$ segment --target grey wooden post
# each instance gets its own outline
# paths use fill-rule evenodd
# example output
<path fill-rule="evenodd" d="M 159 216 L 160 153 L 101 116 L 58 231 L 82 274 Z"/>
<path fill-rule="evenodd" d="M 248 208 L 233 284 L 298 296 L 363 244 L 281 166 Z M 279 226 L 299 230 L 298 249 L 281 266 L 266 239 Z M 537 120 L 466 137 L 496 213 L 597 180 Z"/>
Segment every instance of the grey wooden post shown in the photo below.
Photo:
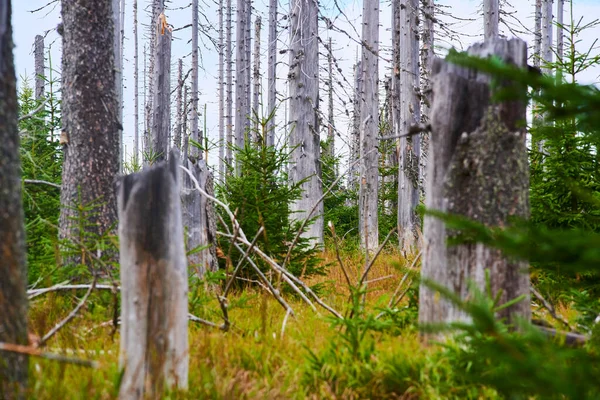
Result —
<path fill-rule="evenodd" d="M 527 152 L 525 141 L 526 103 L 518 101 L 491 103 L 490 77 L 480 72 L 465 69 L 436 58 L 433 70 L 433 91 L 432 126 L 426 197 L 426 208 L 464 216 L 490 226 L 504 226 L 511 216 L 525 217 L 529 215 L 528 193 L 529 187 Z M 481 291 L 485 289 L 485 271 L 489 270 L 493 295 L 502 290 L 501 303 L 525 294 L 525 300 L 501 312 L 500 316 L 514 323 L 514 316 L 530 319 L 529 280 L 525 263 L 504 258 L 499 251 L 488 248 L 481 244 L 465 244 L 451 247 L 447 246 L 447 239 L 454 233 L 447 230 L 443 222 L 432 216 L 426 216 L 424 222 L 424 249 L 422 276 L 437 282 L 453 290 L 464 299 L 468 294 L 468 282 L 473 281 Z M 468 54 L 484 57 L 493 55 L 522 68 L 527 64 L 527 46 L 522 40 L 495 39 L 469 47 Z M 419 316 L 420 323 L 450 322 L 468 319 L 462 311 L 447 301 L 438 299 L 427 287 L 421 286 Z"/>
<path fill-rule="evenodd" d="M 121 278 L 122 286 L 120 364 L 125 369 L 119 396 L 123 399 L 160 398 L 165 385 L 186 388 L 188 377 L 188 292 L 187 265 L 183 237 L 183 230 L 179 191 L 179 155 L 173 149 L 168 161 L 146 169 L 139 173 L 128 175 L 121 179 L 118 195 Z"/>

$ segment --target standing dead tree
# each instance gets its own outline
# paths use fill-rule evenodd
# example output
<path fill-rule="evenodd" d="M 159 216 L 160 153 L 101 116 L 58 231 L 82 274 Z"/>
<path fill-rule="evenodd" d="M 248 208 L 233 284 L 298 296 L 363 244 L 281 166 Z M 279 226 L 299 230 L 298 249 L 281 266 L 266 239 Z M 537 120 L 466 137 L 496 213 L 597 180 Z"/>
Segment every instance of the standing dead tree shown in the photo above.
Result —
<path fill-rule="evenodd" d="M 225 149 L 226 145 L 225 140 L 225 80 L 224 76 L 225 72 L 224 57 L 225 59 L 224 33 L 223 0 L 219 0 L 218 20 L 219 18 L 218 33 L 219 36 L 218 41 L 219 65 L 218 76 L 218 97 L 219 121 L 218 125 L 219 133 L 219 140 L 218 144 L 219 148 L 218 170 L 219 174 L 218 176 L 220 182 L 224 182 L 225 172 Z"/>
<path fill-rule="evenodd" d="M 199 129 L 198 100 L 199 100 L 198 77 L 198 71 L 199 67 L 198 58 L 198 0 L 192 0 L 192 66 L 191 109 L 190 127 L 191 131 L 191 138 L 197 143 L 203 143 Z M 202 158 L 202 151 L 195 146 L 194 145 L 190 154 L 196 157 Z"/>
<path fill-rule="evenodd" d="M 226 139 L 225 160 L 225 170 L 228 171 L 233 165 L 233 153 L 232 149 L 233 141 L 233 88 L 232 77 L 233 73 L 232 56 L 232 0 L 226 0 L 226 10 L 225 43 L 225 66 L 226 70 L 225 85 L 225 110 L 226 130 L 225 135 Z"/>
<path fill-rule="evenodd" d="M 27 345 L 27 297 L 26 293 L 27 277 L 25 246 L 25 233 L 21 191 L 21 170 L 19 154 L 18 109 L 15 72 L 13 58 L 13 46 L 11 17 L 12 12 L 10 0 L 0 0 L 0 155 L 0 210 L 0 277 L 0 341 L 16 345 Z M 28 357 L 24 354 L 0 352 L 0 398 L 9 400 L 24 398 L 27 384 L 28 366 Z"/>
<path fill-rule="evenodd" d="M 484 37 L 486 39 L 497 38 L 499 33 L 500 7 L 499 0 L 483 0 L 483 7 Z"/>
<path fill-rule="evenodd" d="M 525 138 L 526 103 L 519 101 L 491 102 L 490 77 L 483 73 L 459 67 L 436 58 L 434 65 L 431 148 L 426 199 L 427 209 L 464 216 L 489 226 L 504 226 L 511 217 L 528 217 L 528 197 L 529 183 L 527 153 Z M 515 317 L 530 319 L 530 286 L 526 263 L 503 257 L 500 251 L 488 248 L 481 244 L 466 243 L 450 247 L 446 241 L 457 233 L 447 229 L 442 221 L 431 215 L 426 215 L 424 223 L 424 248 L 421 276 L 452 290 L 464 300 L 469 294 L 469 282 L 473 282 L 484 292 L 486 285 L 486 273 L 489 273 L 492 296 L 498 296 L 501 304 L 523 295 L 526 299 L 498 313 L 510 323 L 515 323 Z M 438 299 L 432 289 L 422 285 L 420 291 L 419 319 L 422 324 L 463 321 L 468 318 L 462 309 L 444 299 Z M 469 48 L 469 55 L 483 57 L 494 56 L 519 67 L 527 67 L 527 48 L 525 42 L 518 40 L 493 39 Z"/>
<path fill-rule="evenodd" d="M 270 0 L 269 3 L 268 50 L 268 69 L 267 73 L 268 77 L 268 103 L 267 112 L 269 116 L 267 127 L 267 146 L 275 146 L 275 130 L 276 120 L 275 116 L 276 102 L 276 74 L 277 52 L 277 18 L 278 0 Z"/>
<path fill-rule="evenodd" d="M 295 0 L 290 3 L 290 41 L 289 58 L 289 121 L 291 128 L 289 143 L 291 151 L 290 180 L 294 183 L 301 182 L 302 197 L 291 205 L 297 219 L 301 220 L 315 218 L 314 222 L 303 236 L 312 238 L 315 243 L 323 244 L 323 204 L 317 201 L 323 192 L 321 179 L 319 122 L 318 113 L 319 66 L 318 59 L 318 4 L 312 0 Z M 309 215 L 309 211 L 316 204 L 313 214 Z"/>
<path fill-rule="evenodd" d="M 44 48 L 44 37 L 40 35 L 36 35 L 34 45 L 34 52 L 35 74 L 35 99 L 40 101 L 44 99 L 45 95 L 45 71 Z"/>
<path fill-rule="evenodd" d="M 138 42 L 138 0 L 133 0 L 133 24 L 134 46 L 134 151 L 133 158 L 134 164 L 138 164 L 139 156 L 139 65 Z"/>
<path fill-rule="evenodd" d="M 244 148 L 246 132 L 248 125 L 248 103 L 247 88 L 249 88 L 249 82 L 246 82 L 247 77 L 247 73 L 250 69 L 250 61 L 246 47 L 249 43 L 246 37 L 250 33 L 245 29 L 251 16 L 249 13 L 250 9 L 250 0 L 237 0 L 236 46 L 236 53 L 235 66 L 236 70 L 235 77 L 236 84 L 235 97 L 236 95 L 235 104 L 236 111 L 235 118 L 235 136 L 234 143 L 236 148 Z M 236 160 L 236 173 L 239 173 L 240 164 Z"/>
<path fill-rule="evenodd" d="M 154 68 L 153 85 L 154 90 L 152 104 L 153 108 L 152 113 L 152 128 L 151 132 L 152 142 L 152 148 L 157 160 L 162 160 L 166 159 L 169 146 L 170 122 L 170 111 L 171 107 L 170 96 L 171 50 L 171 43 L 172 35 L 171 30 L 167 25 L 163 7 L 155 25 L 156 33 L 156 43 L 154 51 L 154 58 L 155 64 Z"/>
<path fill-rule="evenodd" d="M 261 17 L 257 16 L 255 20 L 255 34 L 253 75 L 253 86 L 252 113 L 252 119 L 254 120 L 252 136 L 253 142 L 256 143 L 259 139 L 260 131 L 259 133 L 260 119 L 259 100 L 261 92 L 260 54 L 260 46 L 261 42 L 260 38 L 261 32 Z"/>
<path fill-rule="evenodd" d="M 122 171 L 122 165 L 124 160 L 123 147 L 123 132 L 122 128 L 123 118 L 123 58 L 124 18 L 122 17 L 125 11 L 124 6 L 125 0 L 113 0 L 112 5 L 113 9 L 114 33 L 113 44 L 115 64 L 115 90 L 117 98 L 117 120 L 120 126 L 118 133 L 119 139 L 119 171 Z"/>
<path fill-rule="evenodd" d="M 165 386 L 174 386 L 183 389 L 187 387 L 188 375 L 188 292 L 187 267 L 184 244 L 179 194 L 179 154 L 173 149 L 167 163 L 161 163 L 121 179 L 118 198 L 121 278 L 122 284 L 120 363 L 124 373 L 119 395 L 121 399 L 161 398 Z"/>
<path fill-rule="evenodd" d="M 378 72 L 379 60 L 379 14 L 380 0 L 363 0 L 362 46 L 362 78 L 363 90 L 360 94 L 360 154 L 361 158 L 359 188 L 359 234 L 362 248 L 366 251 L 372 252 L 376 250 L 379 244 L 378 239 L 379 234 L 378 225 L 379 153 L 371 150 L 377 147 L 377 138 L 379 134 L 379 76 Z"/>

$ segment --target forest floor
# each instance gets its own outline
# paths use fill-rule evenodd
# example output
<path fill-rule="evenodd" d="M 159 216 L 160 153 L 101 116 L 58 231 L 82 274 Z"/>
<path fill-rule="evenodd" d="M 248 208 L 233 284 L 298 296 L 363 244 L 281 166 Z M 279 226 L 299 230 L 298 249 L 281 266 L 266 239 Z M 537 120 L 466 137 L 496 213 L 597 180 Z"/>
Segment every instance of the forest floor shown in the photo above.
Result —
<path fill-rule="evenodd" d="M 426 399 L 467 398 L 499 398 L 494 390 L 460 381 L 450 352 L 443 346 L 422 344 L 417 327 L 416 297 L 418 288 L 409 274 L 400 291 L 409 289 L 391 317 L 375 319 L 386 306 L 410 265 L 416 264 L 391 252 L 385 253 L 378 258 L 369 275 L 368 291 L 361 318 L 348 318 L 342 323 L 321 307 L 316 312 L 297 296 L 286 295 L 296 315 L 284 321 L 286 312 L 272 296 L 259 288 L 236 292 L 229 300 L 229 316 L 232 326 L 228 332 L 191 322 L 189 328 L 190 363 L 189 368 L 189 388 L 187 392 L 167 394 L 164 399 L 232 399 L 417 398 Z M 45 350 L 74 357 L 98 361 L 96 369 L 31 357 L 30 387 L 32 399 L 112 399 L 117 397 L 120 378 L 119 365 L 119 332 L 113 332 L 112 321 L 114 310 L 112 293 L 107 291 L 94 293 L 76 318 L 49 341 Z M 48 293 L 31 301 L 29 316 L 30 332 L 41 336 L 70 312 L 82 294 L 69 291 Z M 349 316 L 351 300 L 350 291 L 334 253 L 325 252 L 323 262 L 329 265 L 327 275 L 308 279 L 309 284 L 320 284 L 322 300 L 345 316 Z M 213 294 L 206 294 L 202 286 L 190 293 L 190 313 L 221 325 L 222 319 L 219 305 Z M 359 254 L 350 253 L 342 256 L 350 277 L 357 277 L 365 262 Z"/>

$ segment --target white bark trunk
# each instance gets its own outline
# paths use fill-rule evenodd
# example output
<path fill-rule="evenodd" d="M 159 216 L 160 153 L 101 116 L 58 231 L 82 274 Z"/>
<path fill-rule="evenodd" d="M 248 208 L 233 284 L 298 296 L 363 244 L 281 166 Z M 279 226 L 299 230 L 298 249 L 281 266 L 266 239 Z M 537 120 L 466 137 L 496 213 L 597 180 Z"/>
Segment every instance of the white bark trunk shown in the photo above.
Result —
<path fill-rule="evenodd" d="M 379 0 L 363 0 L 362 47 L 362 71 L 363 91 L 361 95 L 360 118 L 360 154 L 361 158 L 360 167 L 359 220 L 361 247 L 368 252 L 374 252 L 378 246 L 378 185 L 379 175 L 378 171 L 379 165 L 378 139 L 379 125 L 378 67 L 379 45 Z"/>
<path fill-rule="evenodd" d="M 124 7 L 124 0 L 112 0 L 114 27 L 114 46 L 115 62 L 115 88 L 118 106 L 116 119 L 122 128 L 123 120 L 123 38 L 124 34 L 123 25 L 124 21 L 122 15 L 123 10 L 120 8 Z M 119 138 L 119 172 L 122 172 L 122 168 L 124 159 L 123 148 L 123 133 L 122 129 L 119 129 L 117 134 Z"/>
<path fill-rule="evenodd" d="M 553 24 L 552 26 L 553 18 L 552 10 L 553 6 L 553 0 L 542 0 L 542 10 L 541 33 L 541 50 L 542 68 L 543 72 L 548 74 L 552 72 L 552 69 L 547 67 L 547 63 L 551 63 L 553 58 L 552 56 L 553 34 Z"/>
<path fill-rule="evenodd" d="M 225 101 L 225 85 L 224 72 L 225 68 L 224 61 L 224 55 L 225 51 L 224 44 L 224 33 L 223 0 L 219 0 L 219 11 L 218 9 L 219 25 L 218 32 L 219 38 L 219 42 L 218 46 L 219 52 L 218 88 L 219 108 L 219 154 L 218 169 L 219 173 L 218 177 L 220 182 L 224 182 L 225 172 L 225 149 L 226 145 L 225 140 L 225 111 L 224 107 Z"/>
<path fill-rule="evenodd" d="M 255 20 L 255 33 L 254 56 L 253 79 L 254 89 L 253 89 L 252 112 L 252 118 L 254 122 L 252 137 L 255 144 L 263 132 L 259 132 L 260 121 L 261 117 L 259 107 L 259 99 L 261 88 L 260 63 L 260 47 L 261 17 L 257 16 Z M 261 138 L 261 143 L 265 139 Z"/>
<path fill-rule="evenodd" d="M 178 61 L 178 70 L 177 93 L 176 108 L 177 118 L 175 134 L 174 139 L 174 146 L 179 149 L 181 148 L 183 129 L 183 89 L 184 82 L 183 81 L 183 62 L 181 58 Z"/>
<path fill-rule="evenodd" d="M 333 56 L 332 41 L 331 36 L 329 39 L 327 56 L 328 68 L 328 78 L 327 82 L 328 90 L 328 121 L 327 140 L 328 146 L 327 150 L 330 157 L 333 157 L 335 154 L 335 135 L 334 112 L 334 103 L 333 98 L 334 94 L 333 83 Z"/>
<path fill-rule="evenodd" d="M 561 62 L 563 58 L 564 48 L 563 18 L 564 16 L 564 0 L 557 0 L 557 12 L 556 19 L 557 25 L 556 29 L 557 29 L 556 41 L 557 41 L 556 45 L 557 61 Z"/>
<path fill-rule="evenodd" d="M 225 59 L 226 69 L 226 98 L 225 103 L 226 111 L 226 169 L 232 168 L 233 164 L 233 154 L 232 150 L 233 140 L 233 88 L 232 77 L 233 73 L 232 52 L 232 0 L 227 0 L 226 3 L 226 33 L 225 31 L 226 41 Z"/>
<path fill-rule="evenodd" d="M 318 87 L 319 81 L 318 58 L 318 8 L 317 3 L 311 0 L 293 0 L 290 5 L 290 24 L 289 97 L 289 122 L 291 126 L 289 145 L 292 150 L 289 171 L 290 180 L 294 183 L 302 182 L 302 197 L 291 205 L 296 219 L 316 218 L 314 223 L 309 227 L 303 236 L 313 238 L 313 244 L 323 244 L 323 203 L 316 204 L 323 192 L 321 180 L 319 123 L 318 114 Z M 314 213 L 307 215 L 316 206 Z"/>
<path fill-rule="evenodd" d="M 353 100 L 353 114 L 350 149 L 350 157 L 349 162 L 350 166 L 349 171 L 348 186 L 354 191 L 358 191 L 358 178 L 360 169 L 360 165 L 354 164 L 359 158 L 360 146 L 360 127 L 361 115 L 360 111 L 361 107 L 361 93 L 363 92 L 362 77 L 362 65 L 361 61 L 358 61 L 354 66 L 354 77 Z"/>
<path fill-rule="evenodd" d="M 276 104 L 276 73 L 277 51 L 277 16 L 278 0 L 270 0 L 269 5 L 269 23 L 268 46 L 268 86 L 268 104 L 267 111 L 269 116 L 269 120 L 267 126 L 267 146 L 275 146 L 275 136 L 276 116 L 275 112 Z"/>
<path fill-rule="evenodd" d="M 246 14 L 249 0 L 237 0 L 237 7 L 236 36 L 236 59 L 235 63 L 236 73 L 235 79 L 236 81 L 236 95 L 235 135 L 235 147 L 240 148 L 244 147 L 246 133 L 245 130 L 248 117 L 246 110 L 246 70 L 250 68 L 249 60 L 246 57 L 247 53 L 245 48 L 246 42 L 245 33 L 246 35 L 246 20 L 250 17 Z M 236 159 L 236 174 L 240 174 L 240 165 Z"/>
<path fill-rule="evenodd" d="M 137 164 L 139 159 L 139 87 L 139 62 L 138 45 L 139 47 L 138 38 L 138 0 L 133 0 L 133 24 L 134 46 L 134 142 L 133 159 L 135 164 Z"/>
<path fill-rule="evenodd" d="M 153 95 L 152 124 L 151 134 L 152 140 L 152 148 L 158 160 L 165 160 L 169 149 L 170 115 L 171 104 L 170 99 L 171 47 L 172 34 L 169 29 L 162 27 L 162 21 L 158 20 L 155 29 L 157 30 L 156 37 L 156 44 L 154 60 L 156 64 L 154 68 L 153 85 L 154 91 Z"/>
<path fill-rule="evenodd" d="M 120 363 L 124 371 L 119 395 L 119 399 L 161 398 L 165 386 L 174 386 L 180 389 L 187 389 L 189 356 L 188 341 L 188 281 L 179 193 L 179 156 L 176 151 L 171 154 L 168 162 L 122 178 L 118 197 L 121 279 L 121 324 Z"/>
<path fill-rule="evenodd" d="M 190 120 L 191 138 L 198 143 L 202 143 L 202 138 L 199 129 L 198 100 L 199 93 L 198 90 L 198 27 L 198 0 L 192 0 L 192 70 L 191 77 L 192 81 L 191 92 L 191 122 Z M 196 146 L 192 146 L 190 154 L 201 159 L 203 155 L 201 151 Z"/>
<path fill-rule="evenodd" d="M 400 0 L 399 21 L 400 25 L 399 34 L 399 90 L 400 108 L 399 123 L 396 127 L 398 135 L 407 135 L 411 126 L 420 122 L 420 106 L 418 53 L 419 52 L 418 15 L 418 0 Z M 398 225 L 400 244 L 404 251 L 409 251 L 416 244 L 419 228 L 419 218 L 416 211 L 420 198 L 419 182 L 420 134 L 400 138 L 399 159 L 399 172 Z"/>
<path fill-rule="evenodd" d="M 484 39 L 498 38 L 499 32 L 499 0 L 483 0 L 484 24 Z"/>
<path fill-rule="evenodd" d="M 35 74 L 35 100 L 42 100 L 45 96 L 45 71 L 44 48 L 44 37 L 40 35 L 36 35 L 34 45 L 34 52 Z"/>

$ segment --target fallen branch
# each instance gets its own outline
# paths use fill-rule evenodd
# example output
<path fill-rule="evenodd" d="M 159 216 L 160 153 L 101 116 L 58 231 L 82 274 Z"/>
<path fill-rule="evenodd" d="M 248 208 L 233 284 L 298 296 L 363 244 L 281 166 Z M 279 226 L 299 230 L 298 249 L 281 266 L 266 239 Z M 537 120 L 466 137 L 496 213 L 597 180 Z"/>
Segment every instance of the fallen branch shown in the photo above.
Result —
<path fill-rule="evenodd" d="M 91 285 L 90 284 L 86 284 L 64 285 L 60 284 L 48 288 L 32 289 L 27 291 L 29 301 L 30 300 L 44 294 L 56 291 L 69 290 L 75 290 L 90 289 Z M 112 291 L 115 290 L 120 291 L 120 286 L 116 287 L 112 285 L 102 284 L 97 284 L 95 287 L 96 290 L 108 290 Z"/>
<path fill-rule="evenodd" d="M 42 180 L 27 179 L 23 179 L 24 183 L 31 184 L 42 184 L 46 185 L 59 189 L 61 189 L 61 186 L 58 184 Z"/>
<path fill-rule="evenodd" d="M 89 296 L 93 290 L 96 284 L 97 277 L 95 276 L 93 281 L 88 290 L 84 296 L 74 309 L 70 312 L 68 316 L 57 324 L 45 335 L 41 339 L 39 343 L 39 347 L 43 347 L 47 341 L 51 338 L 61 329 L 76 316 L 79 311 L 83 306 L 87 300 Z"/>
<path fill-rule="evenodd" d="M 533 287 L 531 287 L 531 290 L 535 297 L 540 301 L 542 305 L 550 314 L 554 319 L 561 323 L 565 326 L 570 330 L 573 331 L 574 329 L 565 319 L 557 315 L 557 314 L 552 304 L 545 300 L 545 298 Z"/>
<path fill-rule="evenodd" d="M 93 368 L 98 368 L 98 362 L 91 360 L 85 360 L 71 357 L 67 357 L 62 355 L 46 352 L 34 347 L 8 343 L 0 342 L 0 350 L 10 352 L 29 355 L 30 356 L 38 357 L 61 362 Z"/>

